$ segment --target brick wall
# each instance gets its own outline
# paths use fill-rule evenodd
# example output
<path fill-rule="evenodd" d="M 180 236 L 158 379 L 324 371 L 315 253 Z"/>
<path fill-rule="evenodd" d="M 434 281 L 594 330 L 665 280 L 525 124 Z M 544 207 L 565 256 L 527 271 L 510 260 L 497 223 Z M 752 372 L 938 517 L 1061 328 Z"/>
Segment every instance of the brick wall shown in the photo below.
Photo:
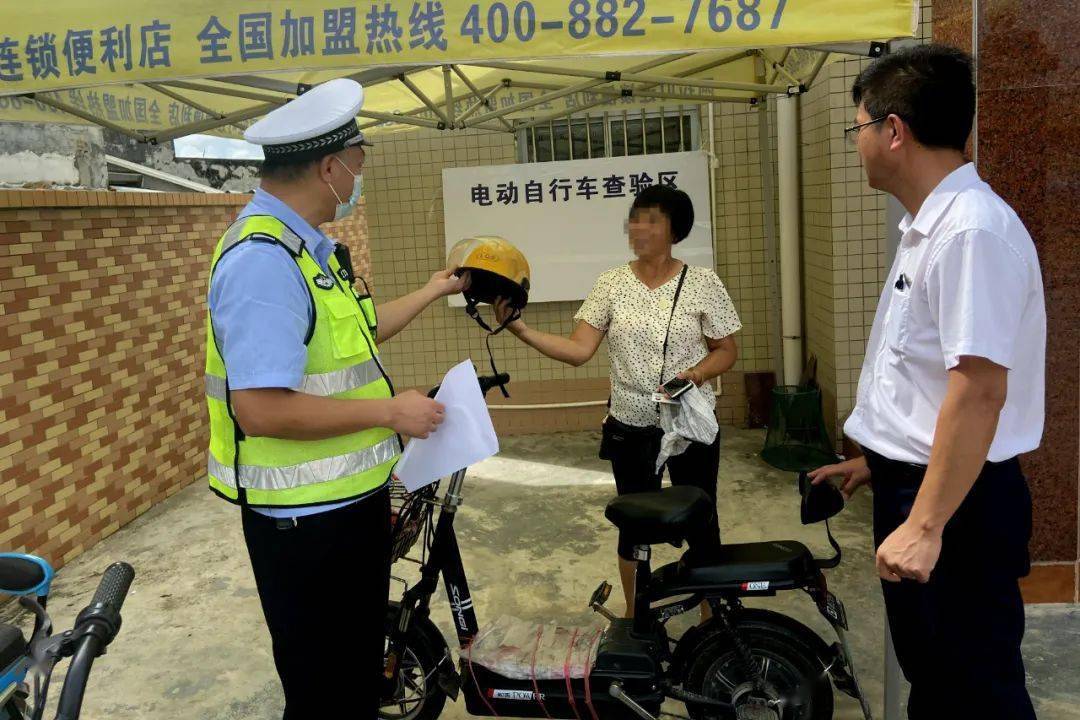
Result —
<path fill-rule="evenodd" d="M 40 553 L 58 567 L 189 483 L 205 480 L 204 455 L 207 440 L 202 393 L 206 275 L 214 244 L 250 196 L 245 195 L 157 194 L 61 191 L 0 191 L 0 549 Z M 355 263 L 367 273 L 366 223 L 361 211 L 329 230 L 351 246 Z"/>

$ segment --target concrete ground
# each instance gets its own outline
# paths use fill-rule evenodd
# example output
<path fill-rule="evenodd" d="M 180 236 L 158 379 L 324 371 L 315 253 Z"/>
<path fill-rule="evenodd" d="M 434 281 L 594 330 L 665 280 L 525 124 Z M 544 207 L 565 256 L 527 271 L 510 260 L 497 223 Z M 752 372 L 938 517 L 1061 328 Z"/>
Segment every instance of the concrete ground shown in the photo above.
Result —
<path fill-rule="evenodd" d="M 124 628 L 107 655 L 95 664 L 84 707 L 85 720 L 279 718 L 283 704 L 236 511 L 196 482 L 66 566 L 58 575 L 49 607 L 58 628 L 67 628 L 91 595 L 106 564 L 126 559 L 138 574 L 124 610 Z M 503 614 L 529 619 L 582 625 L 598 620 L 584 605 L 594 588 L 605 578 L 617 585 L 614 531 L 603 518 L 603 507 L 614 492 L 606 463 L 596 458 L 597 435 L 590 433 L 505 438 L 501 455 L 474 468 L 465 485 L 465 504 L 456 526 L 481 626 Z M 720 523 L 724 540 L 798 539 L 823 556 L 828 550 L 823 527 L 800 525 L 795 477 L 769 468 L 755 456 L 763 441 L 761 432 L 725 429 L 719 499 Z M 881 718 L 883 612 L 870 546 L 870 496 L 863 492 L 835 519 L 834 532 L 844 549 L 844 562 L 828 574 L 830 587 L 847 605 L 856 664 L 877 716 Z M 1028 629 L 1024 647 L 1031 691 L 1043 720 L 1080 719 L 1080 688 L 1075 679 L 1080 660 L 1080 608 L 1073 606 L 1036 606 L 1028 608 Z M 803 593 L 788 593 L 759 603 L 793 615 L 832 641 L 829 628 Z M 432 614 L 444 632 L 452 631 L 446 598 L 439 594 Z M 861 718 L 856 702 L 838 693 L 836 718 Z M 677 558 L 678 550 L 667 547 L 654 549 L 656 564 Z M 466 717 L 461 701 L 443 711 L 448 720 Z M 10 620 L 19 610 L 10 605 L 0 609 L 0 619 Z M 673 631 L 687 625 L 694 613 L 672 620 Z M 413 578 L 413 567 L 398 565 L 394 571 Z M 617 611 L 623 608 L 616 589 L 609 604 Z M 53 684 L 53 704 L 59 694 L 60 670 Z"/>

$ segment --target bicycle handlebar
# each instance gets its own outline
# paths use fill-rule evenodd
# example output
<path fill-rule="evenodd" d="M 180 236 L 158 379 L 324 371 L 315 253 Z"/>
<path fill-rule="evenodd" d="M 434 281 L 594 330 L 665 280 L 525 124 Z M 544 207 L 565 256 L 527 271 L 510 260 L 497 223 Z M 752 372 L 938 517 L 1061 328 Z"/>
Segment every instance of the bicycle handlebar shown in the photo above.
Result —
<path fill-rule="evenodd" d="M 510 375 L 507 373 L 499 373 L 495 375 L 478 376 L 478 381 L 481 391 L 484 396 L 491 390 L 506 384 L 510 382 Z M 430 398 L 434 398 L 441 386 L 437 385 L 430 390 L 426 395 Z"/>
<path fill-rule="evenodd" d="M 121 624 L 120 612 L 134 577 L 134 570 L 130 564 L 119 562 L 111 565 L 106 569 L 90 604 L 79 613 L 72 631 L 74 652 L 59 700 L 56 720 L 78 720 L 86 684 L 94 659 L 104 652 L 120 630 Z"/>

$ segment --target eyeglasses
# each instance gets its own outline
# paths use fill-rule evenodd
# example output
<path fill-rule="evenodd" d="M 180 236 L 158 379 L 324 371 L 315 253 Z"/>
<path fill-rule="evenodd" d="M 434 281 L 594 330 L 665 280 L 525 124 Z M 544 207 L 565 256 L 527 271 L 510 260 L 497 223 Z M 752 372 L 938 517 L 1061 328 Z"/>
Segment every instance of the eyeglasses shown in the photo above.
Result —
<path fill-rule="evenodd" d="M 883 121 L 889 117 L 886 115 L 870 120 L 866 122 L 857 124 L 844 128 L 844 135 L 849 144 L 854 145 L 856 144 L 859 131 L 863 128 Z"/>

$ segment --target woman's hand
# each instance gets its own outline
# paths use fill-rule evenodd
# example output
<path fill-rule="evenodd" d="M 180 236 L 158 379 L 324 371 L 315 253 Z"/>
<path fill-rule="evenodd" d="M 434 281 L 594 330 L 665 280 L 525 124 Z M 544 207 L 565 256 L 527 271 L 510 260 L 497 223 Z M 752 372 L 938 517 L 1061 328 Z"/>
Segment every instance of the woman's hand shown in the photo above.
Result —
<path fill-rule="evenodd" d="M 515 311 L 510 305 L 510 300 L 497 296 L 494 308 L 496 322 L 501 325 L 505 322 L 507 318 L 511 317 Z M 526 329 L 524 322 L 519 318 L 507 324 L 507 329 L 516 335 Z"/>
<path fill-rule="evenodd" d="M 703 385 L 705 381 L 703 374 L 695 368 L 689 368 L 677 374 L 676 377 L 690 381 L 697 387 L 699 387 Z"/>

